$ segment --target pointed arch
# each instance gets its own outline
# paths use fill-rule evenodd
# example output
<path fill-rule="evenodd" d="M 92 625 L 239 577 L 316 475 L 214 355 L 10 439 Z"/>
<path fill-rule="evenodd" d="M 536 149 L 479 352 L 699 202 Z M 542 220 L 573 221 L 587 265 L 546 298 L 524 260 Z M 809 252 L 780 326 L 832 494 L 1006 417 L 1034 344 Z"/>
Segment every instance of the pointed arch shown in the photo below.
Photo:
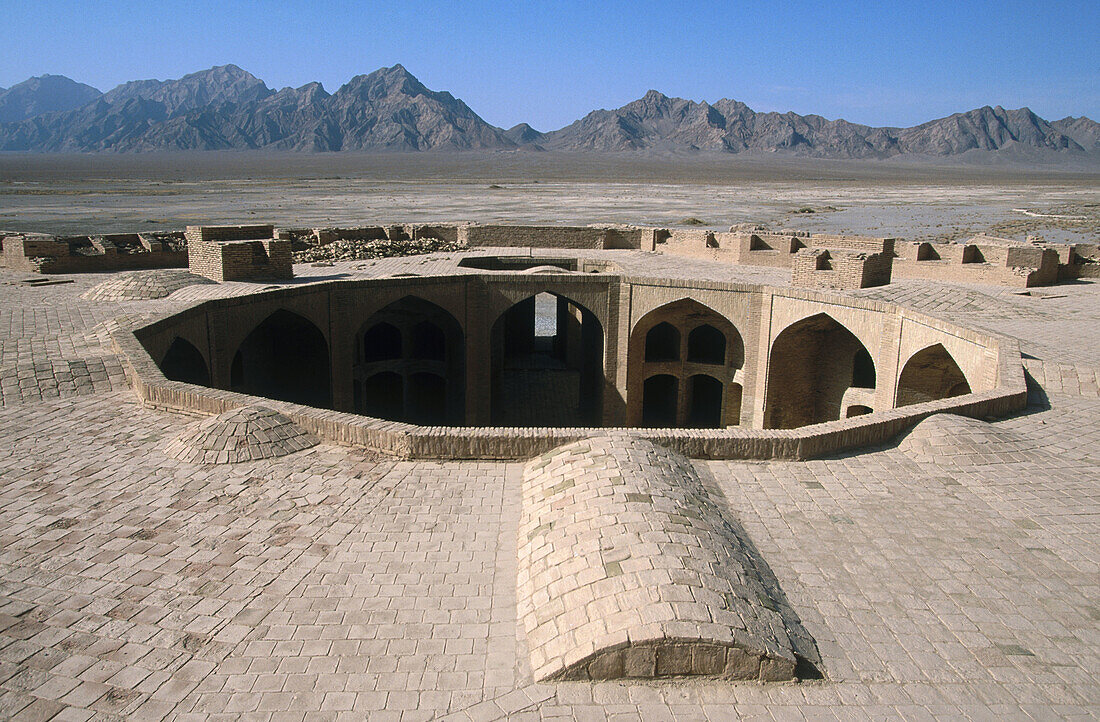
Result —
<path fill-rule="evenodd" d="M 844 393 L 853 386 L 857 356 L 870 358 L 870 354 L 855 334 L 827 313 L 819 313 L 791 324 L 776 336 L 769 353 L 765 400 L 764 428 L 788 429 L 838 419 L 841 415 Z"/>
<path fill-rule="evenodd" d="M 604 331 L 601 322 L 590 309 L 563 295 L 551 292 L 541 292 L 516 302 L 496 319 L 491 328 L 491 424 L 508 426 L 597 426 L 601 424 L 604 380 Z"/>
<path fill-rule="evenodd" d="M 450 312 L 436 304 L 414 295 L 406 295 L 373 313 L 360 325 L 356 347 L 361 349 L 353 366 L 356 392 L 354 402 L 356 412 L 384 419 L 432 425 L 459 425 L 465 420 L 465 339 L 462 326 Z"/>
<path fill-rule="evenodd" d="M 255 395 L 317 407 L 330 408 L 332 398 L 329 347 L 324 335 L 312 321 L 285 309 L 279 309 L 271 314 L 253 329 L 240 345 L 234 359 L 231 377 L 233 390 Z"/>
<path fill-rule="evenodd" d="M 735 325 L 719 312 L 693 299 L 683 298 L 663 305 L 648 312 L 633 325 L 628 345 L 628 372 L 627 423 L 634 425 L 651 425 L 660 405 L 653 399 L 676 399 L 675 419 L 662 418 L 662 423 L 676 427 L 693 426 L 719 427 L 739 424 L 741 386 L 735 382 L 736 371 L 744 365 L 744 342 Z M 652 381 L 657 376 L 670 376 L 676 380 L 675 394 L 666 388 L 668 380 Z M 738 393 L 736 401 L 725 394 L 733 392 L 735 386 Z"/>
<path fill-rule="evenodd" d="M 161 370 L 165 377 L 170 380 L 206 386 L 210 386 L 210 374 L 205 360 L 201 352 L 192 343 L 178 336 L 173 340 L 160 364 Z"/>
<path fill-rule="evenodd" d="M 938 343 L 923 349 L 912 355 L 904 365 L 899 376 L 896 399 L 896 406 L 902 406 L 957 396 L 971 393 L 971 388 L 965 374 L 951 355 L 942 344 Z"/>

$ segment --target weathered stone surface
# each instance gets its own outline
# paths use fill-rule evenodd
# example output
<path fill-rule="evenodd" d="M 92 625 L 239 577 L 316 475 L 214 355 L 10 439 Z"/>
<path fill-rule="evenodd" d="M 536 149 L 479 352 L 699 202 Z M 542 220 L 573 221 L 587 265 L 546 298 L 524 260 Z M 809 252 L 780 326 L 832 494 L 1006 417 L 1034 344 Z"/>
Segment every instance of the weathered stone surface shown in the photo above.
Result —
<path fill-rule="evenodd" d="M 318 442 L 316 438 L 302 430 L 282 414 L 263 407 L 241 407 L 195 424 L 167 445 L 165 451 L 169 456 L 184 461 L 211 464 L 233 463 L 278 457 L 315 446 Z"/>
<path fill-rule="evenodd" d="M 84 299 L 95 301 L 151 300 L 165 297 L 180 289 L 191 285 L 212 283 L 212 281 L 183 270 L 163 269 L 165 270 L 139 271 L 119 274 L 95 286 L 81 295 Z"/>
<path fill-rule="evenodd" d="M 753 557 L 749 544 L 707 493 L 687 459 L 645 440 L 619 435 L 573 443 L 537 458 L 526 466 L 519 540 L 519 614 L 527 634 L 536 679 L 604 679 L 616 677 L 726 676 L 747 677 L 749 669 L 761 669 L 761 659 L 777 661 L 766 668 L 768 681 L 793 678 L 796 648 L 786 629 L 801 625 L 779 611 L 778 589 L 761 575 L 761 560 Z M 726 654 L 732 651 L 737 661 L 730 667 Z"/>

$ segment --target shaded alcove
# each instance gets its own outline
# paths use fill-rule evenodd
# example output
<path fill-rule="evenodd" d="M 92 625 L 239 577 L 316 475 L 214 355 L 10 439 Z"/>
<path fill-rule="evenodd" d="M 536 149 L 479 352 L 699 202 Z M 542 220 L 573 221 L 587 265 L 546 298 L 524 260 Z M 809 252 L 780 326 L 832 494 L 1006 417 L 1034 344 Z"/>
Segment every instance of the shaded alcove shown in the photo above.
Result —
<path fill-rule="evenodd" d="M 667 322 L 662 322 L 652 327 L 646 335 L 645 344 L 645 361 L 653 362 L 677 361 L 680 357 L 680 333 L 674 326 Z"/>
<path fill-rule="evenodd" d="M 378 361 L 401 358 L 403 345 L 400 330 L 392 324 L 380 321 L 361 334 L 359 346 L 361 359 L 366 362 Z"/>
<path fill-rule="evenodd" d="M 827 314 L 821 313 L 794 323 L 776 337 L 769 356 L 764 422 L 764 428 L 790 429 L 841 418 L 843 395 L 858 380 L 862 383 L 874 382 L 869 376 L 866 361 L 870 359 L 869 352 L 852 332 Z M 859 373 L 856 368 L 857 356 L 861 358 Z M 873 374 L 873 362 L 870 369 Z"/>
<path fill-rule="evenodd" d="M 726 345 L 726 336 L 720 331 L 707 323 L 693 329 L 689 335 L 687 361 L 696 363 L 721 364 L 725 363 Z"/>
<path fill-rule="evenodd" d="M 971 388 L 963 372 L 948 351 L 939 343 L 915 353 L 905 364 L 899 377 L 896 399 L 896 406 L 903 406 L 971 393 Z"/>
<path fill-rule="evenodd" d="M 675 427 L 723 427 L 740 423 L 740 386 L 737 373 L 744 363 L 744 343 L 735 326 L 718 312 L 692 299 L 682 299 L 661 306 L 645 314 L 635 325 L 629 340 L 627 422 L 632 425 Z M 653 381 L 658 376 L 674 379 L 674 389 L 667 388 L 669 380 Z M 675 405 L 671 410 L 666 407 L 667 399 L 674 399 Z"/>
<path fill-rule="evenodd" d="M 668 428 L 676 425 L 678 406 L 678 390 L 679 380 L 674 376 L 667 374 L 659 374 L 645 380 L 643 386 L 642 415 L 642 425 L 649 427 Z"/>
<path fill-rule="evenodd" d="M 400 374 L 390 371 L 385 371 L 372 375 L 356 386 L 356 397 L 355 402 L 358 413 L 380 418 L 397 420 L 404 417 L 404 380 Z"/>
<path fill-rule="evenodd" d="M 271 314 L 244 339 L 234 357 L 231 369 L 231 389 L 243 393 L 323 408 L 331 408 L 331 387 L 329 350 L 324 335 L 312 322 L 297 314 L 281 309 Z"/>
<path fill-rule="evenodd" d="M 165 377 L 171 380 L 207 386 L 210 384 L 210 374 L 205 360 L 200 351 L 192 344 L 186 340 L 177 336 L 169 347 L 159 366 Z"/>
<path fill-rule="evenodd" d="M 378 310 L 363 322 L 357 335 L 357 357 L 353 360 L 354 410 L 358 413 L 383 419 L 428 425 L 461 425 L 465 419 L 465 342 L 461 326 L 450 313 L 438 305 L 414 296 L 407 296 Z"/>
<path fill-rule="evenodd" d="M 876 372 L 873 360 L 869 352 L 865 348 L 861 348 L 855 355 L 853 359 L 852 386 L 857 388 L 876 389 Z"/>
<path fill-rule="evenodd" d="M 602 422 L 602 395 L 604 383 L 604 335 L 601 323 L 591 311 L 567 298 L 549 293 L 541 293 L 514 304 L 497 319 L 491 329 L 491 424 L 498 426 L 599 426 Z"/>
<path fill-rule="evenodd" d="M 722 428 L 723 392 L 723 385 L 721 381 L 711 376 L 703 374 L 692 375 L 688 380 L 688 406 L 686 420 L 686 426 L 693 428 Z"/>

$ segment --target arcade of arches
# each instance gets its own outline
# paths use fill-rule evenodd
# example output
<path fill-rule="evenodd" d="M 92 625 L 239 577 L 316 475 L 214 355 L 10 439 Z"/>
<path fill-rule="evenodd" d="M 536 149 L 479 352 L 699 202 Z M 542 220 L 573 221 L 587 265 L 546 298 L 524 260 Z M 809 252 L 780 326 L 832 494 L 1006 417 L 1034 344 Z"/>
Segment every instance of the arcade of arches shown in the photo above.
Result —
<path fill-rule="evenodd" d="M 609 313 L 612 289 L 587 275 L 570 286 L 522 280 L 531 293 L 488 294 L 464 307 L 439 305 L 411 293 L 356 318 L 354 301 L 343 304 L 349 310 L 336 326 L 323 312 L 293 311 L 277 304 L 237 342 L 203 343 L 202 334 L 167 328 L 155 354 L 167 379 L 390 420 L 429 426 L 726 428 L 741 425 L 757 428 L 786 429 L 869 414 L 878 410 L 971 393 L 975 369 L 964 370 L 943 344 L 933 342 L 900 362 L 896 382 L 892 368 L 884 384 L 876 353 L 835 317 L 823 312 L 792 322 L 746 359 L 746 336 L 757 349 L 756 332 L 745 335 L 729 317 L 698 301 L 684 298 L 656 306 L 625 326 Z M 350 326 L 351 332 L 334 344 L 328 334 Z"/>

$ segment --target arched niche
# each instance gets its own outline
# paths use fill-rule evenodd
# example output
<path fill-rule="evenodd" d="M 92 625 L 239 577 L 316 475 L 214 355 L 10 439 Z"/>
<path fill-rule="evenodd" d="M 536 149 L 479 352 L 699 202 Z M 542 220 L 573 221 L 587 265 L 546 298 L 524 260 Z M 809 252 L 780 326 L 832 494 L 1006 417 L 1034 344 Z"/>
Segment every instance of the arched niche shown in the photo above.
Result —
<path fill-rule="evenodd" d="M 645 335 L 645 349 L 644 358 L 646 362 L 657 362 L 678 361 L 680 357 L 681 335 L 678 329 L 673 325 L 667 322 L 661 322 L 652 327 Z"/>
<path fill-rule="evenodd" d="M 159 365 L 162 372 L 166 378 L 170 380 L 206 386 L 210 386 L 210 373 L 206 362 L 201 352 L 189 341 L 177 336 L 173 340 Z"/>
<path fill-rule="evenodd" d="M 364 329 L 360 336 L 359 348 L 360 357 L 363 362 L 375 362 L 402 358 L 403 342 L 400 330 L 392 324 L 384 321 L 379 321 Z"/>
<path fill-rule="evenodd" d="M 231 372 L 231 386 L 234 391 L 323 408 L 331 408 L 331 388 L 329 348 L 323 333 L 308 319 L 281 308 L 270 315 L 253 329 L 240 345 L 234 357 Z"/>
<path fill-rule="evenodd" d="M 374 417 L 427 425 L 461 425 L 465 420 L 465 335 L 460 324 L 445 308 L 410 294 L 372 313 L 360 326 L 356 346 L 360 351 L 353 364 L 355 390 L 354 407 L 356 412 Z M 394 388 L 383 388 L 378 379 L 389 379 Z"/>
<path fill-rule="evenodd" d="M 902 406 L 957 396 L 971 393 L 971 388 L 962 370 L 951 355 L 942 344 L 937 343 L 916 353 L 905 363 L 899 376 L 896 398 L 896 406 Z"/>
<path fill-rule="evenodd" d="M 765 428 L 791 429 L 841 418 L 844 394 L 853 384 L 857 356 L 869 353 L 860 340 L 848 329 L 828 314 L 820 313 L 791 324 L 775 338 L 769 354 L 764 423 Z"/>
<path fill-rule="evenodd" d="M 726 335 L 710 324 L 701 324 L 690 331 L 688 338 L 687 362 L 721 365 L 725 363 L 727 340 Z"/>
<path fill-rule="evenodd" d="M 678 404 L 674 419 L 662 418 L 662 425 L 674 427 L 702 426 L 717 427 L 736 425 L 740 419 L 740 386 L 736 373 L 744 364 L 744 344 L 741 335 L 730 321 L 716 311 L 692 299 L 681 299 L 656 308 L 644 315 L 632 328 L 628 348 L 628 374 L 627 423 L 633 425 L 649 425 L 653 418 L 653 403 L 646 404 L 645 383 L 656 376 L 670 376 L 676 380 Z M 728 396 L 736 390 L 736 402 Z M 716 399 L 709 407 L 704 399 Z M 694 403 L 697 397 L 702 405 Z"/>
<path fill-rule="evenodd" d="M 602 325 L 593 312 L 569 298 L 545 291 L 517 302 L 497 318 L 491 329 L 491 425 L 503 426 L 597 426 L 602 424 L 602 403 L 604 380 L 604 333 Z"/>

